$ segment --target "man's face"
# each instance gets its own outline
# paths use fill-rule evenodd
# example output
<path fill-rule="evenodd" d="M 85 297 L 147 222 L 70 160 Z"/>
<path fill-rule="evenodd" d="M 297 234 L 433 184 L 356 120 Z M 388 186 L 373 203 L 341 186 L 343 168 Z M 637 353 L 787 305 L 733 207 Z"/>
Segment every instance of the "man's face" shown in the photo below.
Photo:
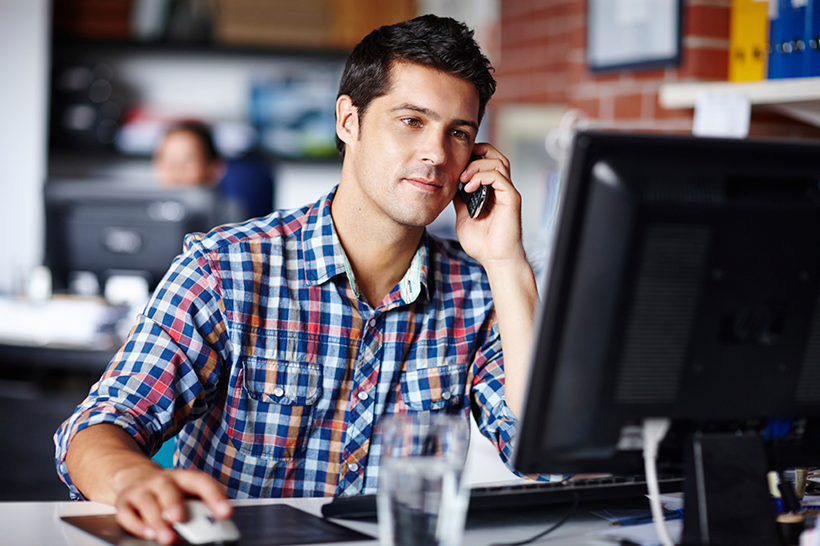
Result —
<path fill-rule="evenodd" d="M 363 206 L 378 214 L 383 214 L 401 225 L 418 227 L 427 225 L 435 219 L 451 201 L 457 190 L 459 176 L 469 161 L 478 126 L 479 99 L 477 90 L 469 81 L 417 64 L 399 62 L 393 64 L 390 75 L 390 89 L 387 94 L 375 99 L 369 104 L 363 117 L 358 119 L 358 137 L 346 143 L 345 160 L 350 161 Z"/>

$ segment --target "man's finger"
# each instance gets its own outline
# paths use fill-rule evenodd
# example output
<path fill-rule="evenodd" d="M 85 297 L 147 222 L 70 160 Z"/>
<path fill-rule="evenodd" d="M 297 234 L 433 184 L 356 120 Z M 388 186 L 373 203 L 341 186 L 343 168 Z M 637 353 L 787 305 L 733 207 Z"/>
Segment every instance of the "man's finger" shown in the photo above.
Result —
<path fill-rule="evenodd" d="M 152 530 L 155 536 L 154 540 L 162 544 L 170 544 L 175 541 L 176 535 L 170 526 L 163 516 L 163 510 L 153 488 L 138 492 L 132 499 L 130 503 L 143 523 Z M 150 485 L 157 487 L 156 481 Z"/>
<path fill-rule="evenodd" d="M 162 544 L 171 544 L 175 541 L 176 536 L 172 529 L 162 520 L 156 501 L 142 497 L 138 503 L 128 502 L 118 505 L 116 517 L 119 524 L 127 531 L 136 536 L 156 541 Z"/>
<path fill-rule="evenodd" d="M 153 485 L 153 491 L 160 508 L 162 518 L 169 523 L 185 521 L 186 515 L 184 505 L 184 493 L 170 476 L 168 478 L 156 481 Z"/>
<path fill-rule="evenodd" d="M 233 508 L 219 483 L 211 476 L 200 471 L 180 470 L 174 472 L 174 480 L 181 490 L 187 493 L 203 500 L 216 517 L 221 518 L 226 518 L 231 516 L 233 512 Z"/>

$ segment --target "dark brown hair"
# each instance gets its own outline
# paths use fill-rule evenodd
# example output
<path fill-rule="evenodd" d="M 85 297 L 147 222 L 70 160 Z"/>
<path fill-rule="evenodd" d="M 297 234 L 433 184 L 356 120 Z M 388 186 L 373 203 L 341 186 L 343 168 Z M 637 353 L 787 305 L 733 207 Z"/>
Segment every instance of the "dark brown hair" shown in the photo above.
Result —
<path fill-rule="evenodd" d="M 390 70 L 395 62 L 411 62 L 432 68 L 468 81 L 474 85 L 478 92 L 479 100 L 478 122 L 483 118 L 486 105 L 496 89 L 496 83 L 490 72 L 492 68 L 489 61 L 480 49 L 473 36 L 473 32 L 466 25 L 448 17 L 440 17 L 428 14 L 403 22 L 378 28 L 365 37 L 354 49 L 348 58 L 341 78 L 338 96 L 347 95 L 357 109 L 360 122 L 371 101 L 389 92 Z M 337 136 L 336 141 L 339 154 L 344 157 L 344 143 Z"/>

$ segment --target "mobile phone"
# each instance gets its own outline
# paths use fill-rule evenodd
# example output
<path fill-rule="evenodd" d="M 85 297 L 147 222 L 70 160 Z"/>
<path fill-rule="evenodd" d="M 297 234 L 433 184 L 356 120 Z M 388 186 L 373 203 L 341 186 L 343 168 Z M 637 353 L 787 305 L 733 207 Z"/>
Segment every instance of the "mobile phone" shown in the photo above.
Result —
<path fill-rule="evenodd" d="M 459 194 L 462 200 L 467 206 L 470 218 L 477 218 L 483 210 L 490 192 L 490 186 L 481 185 L 478 190 L 471 193 L 469 193 L 464 190 L 465 183 L 460 182 L 458 188 Z M 479 156 L 474 156 L 471 157 L 471 162 L 482 158 Z"/>

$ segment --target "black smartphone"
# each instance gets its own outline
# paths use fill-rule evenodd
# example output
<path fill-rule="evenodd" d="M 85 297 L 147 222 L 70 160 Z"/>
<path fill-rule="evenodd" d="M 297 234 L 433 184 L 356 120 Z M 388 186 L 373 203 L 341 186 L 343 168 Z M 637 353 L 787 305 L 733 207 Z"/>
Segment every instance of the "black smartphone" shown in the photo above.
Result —
<path fill-rule="evenodd" d="M 483 210 L 490 192 L 491 187 L 483 185 L 479 187 L 479 189 L 471 193 L 466 192 L 464 189 L 465 184 L 460 181 L 458 188 L 459 194 L 463 202 L 467 205 L 470 218 L 477 218 Z M 474 156 L 471 157 L 471 162 L 482 158 L 479 156 Z"/>

